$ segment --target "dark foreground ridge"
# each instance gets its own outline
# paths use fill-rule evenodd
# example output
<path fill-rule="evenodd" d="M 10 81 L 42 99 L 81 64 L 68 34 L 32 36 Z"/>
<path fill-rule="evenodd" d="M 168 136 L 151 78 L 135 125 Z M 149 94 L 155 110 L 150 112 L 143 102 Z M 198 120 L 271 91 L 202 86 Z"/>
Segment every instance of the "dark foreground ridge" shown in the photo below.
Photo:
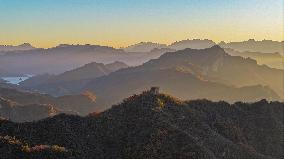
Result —
<path fill-rule="evenodd" d="M 213 102 L 206 100 L 183 101 L 157 92 L 145 92 L 141 94 L 132 96 L 124 100 L 121 104 L 115 105 L 110 109 L 101 113 L 93 113 L 86 117 L 81 117 L 73 115 L 59 115 L 35 122 L 21 123 L 15 123 L 5 120 L 0 120 L 0 149 L 1 159 L 22 158 L 39 158 L 43 159 L 48 158 L 76 158 L 85 159 L 100 158 L 104 159 L 109 158 L 138 159 L 142 158 L 197 159 L 281 159 L 283 155 L 283 103 L 277 102 L 268 102 L 264 100 L 252 104 L 238 102 L 234 104 L 229 104 L 225 102 Z"/>

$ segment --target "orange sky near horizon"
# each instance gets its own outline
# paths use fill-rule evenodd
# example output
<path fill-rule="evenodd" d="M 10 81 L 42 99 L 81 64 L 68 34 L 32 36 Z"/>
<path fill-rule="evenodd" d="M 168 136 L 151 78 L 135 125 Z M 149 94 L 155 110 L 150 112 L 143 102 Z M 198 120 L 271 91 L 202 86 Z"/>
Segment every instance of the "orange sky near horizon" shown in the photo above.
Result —
<path fill-rule="evenodd" d="M 217 43 L 221 41 L 229 42 L 234 41 L 244 41 L 249 39 L 264 40 L 284 41 L 284 25 L 283 10 L 284 0 L 267 0 L 263 1 L 255 0 L 240 0 L 236 1 L 218 0 L 179 0 L 175 1 L 165 0 L 158 0 L 154 1 L 148 0 L 132 0 L 134 1 L 120 0 L 115 1 L 83 0 L 80 1 L 74 0 L 65 1 L 61 0 L 43 0 L 39 1 L 35 0 L 0 0 L 0 45 L 18 45 L 24 43 L 29 43 L 36 47 L 47 48 L 53 47 L 59 44 L 95 44 L 99 45 L 112 46 L 116 48 L 124 47 L 141 42 L 151 42 L 167 44 L 186 39 L 211 39 Z"/>

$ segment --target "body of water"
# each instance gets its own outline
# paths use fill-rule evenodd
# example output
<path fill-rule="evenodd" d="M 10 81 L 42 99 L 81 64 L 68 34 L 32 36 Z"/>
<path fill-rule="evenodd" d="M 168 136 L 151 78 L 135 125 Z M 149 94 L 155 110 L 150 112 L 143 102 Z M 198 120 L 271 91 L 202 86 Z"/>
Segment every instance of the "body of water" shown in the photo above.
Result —
<path fill-rule="evenodd" d="M 10 77 L 2 77 L 2 79 L 6 81 L 6 83 L 18 85 L 19 83 L 28 79 L 34 76 L 32 75 L 23 75 L 25 76 Z"/>

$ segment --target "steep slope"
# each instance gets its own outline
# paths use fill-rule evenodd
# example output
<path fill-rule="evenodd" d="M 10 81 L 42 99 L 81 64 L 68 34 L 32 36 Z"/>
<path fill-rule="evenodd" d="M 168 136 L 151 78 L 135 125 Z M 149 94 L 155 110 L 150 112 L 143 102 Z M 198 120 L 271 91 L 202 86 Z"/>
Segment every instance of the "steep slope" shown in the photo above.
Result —
<path fill-rule="evenodd" d="M 6 121 L 0 121 L 0 133 L 4 135 L 9 135 L 24 140 L 31 145 L 45 144 L 50 145 L 60 145 L 73 152 L 75 158 L 157 158 L 164 158 L 168 159 L 177 158 L 210 159 L 224 158 L 225 159 L 242 159 L 246 158 L 255 159 L 278 159 L 282 158 L 283 152 L 283 137 L 281 134 L 283 130 L 283 103 L 275 102 L 268 103 L 264 100 L 251 104 L 241 103 L 236 103 L 231 105 L 225 102 L 211 102 L 206 100 L 186 101 L 182 101 L 163 94 L 155 95 L 149 92 L 145 92 L 140 95 L 135 95 L 126 99 L 120 104 L 114 106 L 109 110 L 94 116 L 82 117 L 61 115 L 36 122 L 19 124 Z M 4 155 L 9 155 L 6 151 Z"/>

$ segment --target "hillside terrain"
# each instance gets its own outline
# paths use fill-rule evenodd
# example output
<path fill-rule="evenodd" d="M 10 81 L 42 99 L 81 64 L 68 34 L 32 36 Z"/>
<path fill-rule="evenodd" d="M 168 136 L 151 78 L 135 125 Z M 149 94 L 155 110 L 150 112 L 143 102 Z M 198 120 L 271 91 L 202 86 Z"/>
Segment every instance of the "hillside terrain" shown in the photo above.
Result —
<path fill-rule="evenodd" d="M 104 104 L 95 98 L 97 97 L 91 92 L 84 92 L 78 95 L 69 95 L 58 97 L 53 97 L 48 95 L 23 91 L 16 90 L 11 88 L 0 88 L 0 117 L 2 117 L 14 121 L 20 122 L 33 121 L 37 120 L 56 115 L 62 113 L 82 115 L 86 115 L 94 111 L 101 111 L 98 105 Z"/>
<path fill-rule="evenodd" d="M 46 145 L 59 145 L 64 150 L 68 150 L 64 157 L 64 152 L 58 154 L 50 153 L 58 158 L 80 158 L 84 159 L 93 158 L 174 158 L 213 159 L 221 158 L 228 159 L 242 159 L 246 158 L 255 159 L 280 159 L 283 155 L 283 103 L 277 102 L 268 102 L 264 100 L 251 104 L 239 102 L 233 104 L 229 104 L 225 102 L 213 102 L 206 100 L 201 100 L 183 101 L 164 94 L 156 94 L 146 91 L 139 95 L 135 95 L 128 98 L 119 104 L 104 112 L 100 113 L 93 113 L 86 117 L 82 117 L 71 115 L 59 115 L 35 122 L 23 123 L 15 123 L 5 120 L 0 120 L 0 132 L 1 136 L 9 135 L 20 141 L 24 141 L 30 147 L 34 147 L 41 144 Z M 0 147 L 1 155 L 10 158 L 16 155 L 20 156 L 25 154 L 11 144 L 6 143 Z M 0 138 L 2 143 L 7 141 Z M 37 158 L 32 155 L 28 157 Z"/>
<path fill-rule="evenodd" d="M 69 151 L 65 148 L 57 145 L 47 145 L 41 144 L 32 146 L 32 147 L 27 144 L 26 142 L 7 135 L 3 136 L 0 136 L 0 147 L 1 159 L 12 159 L 16 158 L 29 159 L 36 159 L 40 158 L 40 159 L 61 158 L 71 158 L 71 155 L 73 153 Z"/>
<path fill-rule="evenodd" d="M 56 114 L 65 113 L 62 111 L 58 110 L 55 106 L 48 104 L 36 104 L 22 105 L 10 100 L 5 99 L 1 97 L 0 98 L 0 116 L 11 120 L 14 121 L 21 122 L 28 121 L 32 121 L 41 119 L 56 115 Z M 70 112 L 67 113 L 71 114 Z"/>

